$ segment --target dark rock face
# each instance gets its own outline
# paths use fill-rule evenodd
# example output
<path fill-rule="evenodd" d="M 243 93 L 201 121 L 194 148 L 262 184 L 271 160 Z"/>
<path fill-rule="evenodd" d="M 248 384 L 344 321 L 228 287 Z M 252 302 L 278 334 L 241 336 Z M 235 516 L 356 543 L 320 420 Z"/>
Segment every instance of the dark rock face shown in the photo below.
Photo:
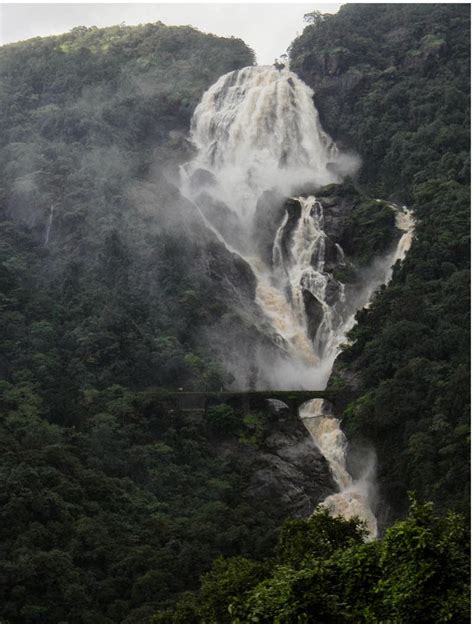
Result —
<path fill-rule="evenodd" d="M 187 239 L 187 244 L 195 247 L 196 266 L 200 266 L 200 271 L 210 276 L 219 286 L 222 291 L 222 296 L 228 301 L 235 301 L 253 303 L 255 298 L 256 280 L 251 268 L 239 255 L 231 253 L 206 224 L 199 211 L 195 205 L 182 196 L 178 188 L 165 180 L 160 184 L 167 192 L 162 191 L 163 197 L 163 204 L 161 208 L 162 226 L 180 234 L 186 233 Z M 210 201 L 207 205 L 209 211 L 217 215 L 226 210 L 231 212 L 227 206 L 217 206 Z M 225 212 L 223 218 L 229 218 Z"/>
<path fill-rule="evenodd" d="M 249 265 L 241 257 L 236 254 L 230 254 L 223 244 L 217 241 L 208 244 L 207 248 L 208 256 L 208 263 L 210 275 L 217 281 L 221 282 L 224 289 L 230 291 L 230 296 L 239 298 L 243 295 L 247 299 L 251 301 L 255 300 L 256 283 L 256 279 Z"/>
<path fill-rule="evenodd" d="M 339 243 L 343 236 L 344 230 L 347 224 L 348 217 L 356 202 L 353 197 L 342 197 L 337 195 L 319 198 L 324 210 L 324 226 L 326 234 L 333 243 Z"/>
<path fill-rule="evenodd" d="M 330 277 L 330 278 L 326 287 L 326 301 L 329 305 L 334 306 L 337 302 L 339 297 L 340 289 L 341 288 L 339 284 L 334 278 Z"/>
<path fill-rule="evenodd" d="M 225 239 L 230 242 L 233 246 L 241 248 L 245 246 L 245 242 L 242 237 L 239 219 L 235 213 L 223 202 L 216 199 L 206 191 L 202 191 L 199 195 L 196 200 L 197 205 L 199 206 L 203 214 L 216 229 L 221 232 Z"/>
<path fill-rule="evenodd" d="M 251 459 L 253 475 L 245 496 L 251 499 L 257 497 L 267 497 L 273 500 L 280 500 L 283 514 L 295 517 L 307 517 L 313 512 L 316 506 L 337 489 L 326 461 L 313 442 L 301 421 L 291 418 L 291 426 L 288 420 L 277 422 L 274 430 L 265 440 L 261 448 Z"/>
<path fill-rule="evenodd" d="M 322 306 L 318 300 L 306 289 L 303 292 L 303 301 L 304 301 L 307 318 L 308 333 L 311 340 L 314 340 L 319 326 L 323 317 L 323 311 Z"/>
<path fill-rule="evenodd" d="M 288 213 L 288 219 L 284 231 L 282 239 L 282 247 L 284 258 L 289 258 L 292 236 L 295 228 L 301 215 L 301 204 L 296 200 L 290 198 L 285 201 L 283 208 Z"/>
<path fill-rule="evenodd" d="M 253 225 L 253 236 L 255 247 L 260 250 L 261 257 L 267 265 L 271 265 L 273 245 L 277 231 L 285 213 L 285 199 L 281 194 L 274 190 L 270 190 L 263 193 L 258 200 L 255 213 Z"/>
<path fill-rule="evenodd" d="M 337 268 L 341 261 L 341 255 L 337 248 L 335 243 L 331 239 L 327 239 L 325 249 L 325 267 L 326 271 L 330 272 Z M 312 258 L 312 262 L 314 266 L 316 259 Z"/>

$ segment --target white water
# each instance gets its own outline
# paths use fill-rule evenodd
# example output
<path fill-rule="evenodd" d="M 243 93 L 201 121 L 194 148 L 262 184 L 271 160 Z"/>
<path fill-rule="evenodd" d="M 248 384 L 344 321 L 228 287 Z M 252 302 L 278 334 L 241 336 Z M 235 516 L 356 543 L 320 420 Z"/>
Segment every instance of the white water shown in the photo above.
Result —
<path fill-rule="evenodd" d="M 309 389 L 325 387 L 336 358 L 348 332 L 354 324 L 356 311 L 368 305 L 375 290 L 391 279 L 393 263 L 404 257 L 413 237 L 413 221 L 408 211 L 400 212 L 397 206 L 397 226 L 405 231 L 395 250 L 374 262 L 357 293 L 347 300 L 344 286 L 325 271 L 326 236 L 323 205 L 313 196 L 297 196 L 300 211 L 296 225 L 289 225 L 289 214 L 286 210 L 274 237 L 271 266 L 264 262 L 261 249 L 252 245 L 257 202 L 266 190 L 276 190 L 283 196 L 290 196 L 304 185 L 317 188 L 328 183 L 341 181 L 341 177 L 355 172 L 358 162 L 356 158 L 341 153 L 321 126 L 312 98 L 313 91 L 286 68 L 278 70 L 271 66 L 245 68 L 222 76 L 204 95 L 193 116 L 191 127 L 191 139 L 196 149 L 196 157 L 182 169 L 183 193 L 194 202 L 204 221 L 230 252 L 240 254 L 253 270 L 257 281 L 256 301 L 271 329 L 271 338 L 279 348 L 270 363 L 261 357 L 257 362 L 265 387 Z M 227 209 L 234 220 L 226 226 L 216 222 L 199 207 L 202 192 L 206 194 L 205 204 L 213 201 Z M 315 336 L 309 333 L 305 296 L 318 307 L 320 319 Z M 344 250 L 337 244 L 337 253 L 342 266 L 345 261 Z M 204 180 L 196 182 L 196 176 L 204 173 Z M 286 252 L 282 247 L 286 236 Z"/>
<path fill-rule="evenodd" d="M 357 159 L 341 153 L 322 128 L 312 99 L 313 91 L 287 69 L 278 70 L 273 67 L 249 67 L 222 76 L 204 95 L 194 114 L 191 129 L 191 139 L 196 149 L 196 157 L 182 169 L 182 190 L 195 204 L 210 228 L 232 253 L 237 253 L 248 262 L 257 279 L 256 302 L 272 330 L 271 337 L 278 348 L 270 361 L 256 357 L 266 387 L 289 389 L 324 389 L 339 351 L 354 323 L 357 310 L 368 306 L 375 290 L 391 279 L 393 264 L 404 257 L 412 242 L 414 225 L 411 212 L 394 207 L 397 226 L 404 232 L 394 250 L 374 261 L 357 293 L 347 300 L 345 287 L 325 270 L 325 256 L 328 240 L 325 230 L 323 206 L 314 195 L 300 195 L 304 187 L 315 189 L 354 173 L 358 164 Z M 337 419 L 323 414 L 323 405 L 316 400 L 306 403 L 300 413 L 316 444 L 328 461 L 339 490 L 324 501 L 333 513 L 345 516 L 358 515 L 364 519 L 372 536 L 376 535 L 377 527 L 369 502 L 371 473 L 369 461 L 364 478 L 354 482 L 346 470 L 345 457 L 347 442 Z M 297 212 L 291 218 L 287 208 L 274 235 L 271 264 L 265 261 L 262 250 L 253 244 L 257 202 L 266 190 L 276 190 L 280 195 L 293 198 Z M 204 206 L 213 201 L 230 215 L 232 223 L 218 224 L 198 207 L 205 192 Z M 310 336 L 305 296 L 318 307 L 320 320 L 315 336 Z M 337 255 L 342 266 L 345 262 L 344 250 L 337 244 Z"/>
<path fill-rule="evenodd" d="M 339 420 L 331 415 L 323 399 L 314 399 L 304 404 L 300 409 L 300 415 L 314 442 L 328 462 L 330 469 L 339 491 L 327 497 L 323 503 L 333 516 L 341 516 L 347 519 L 356 516 L 365 522 L 370 538 L 374 539 L 377 535 L 377 521 L 371 510 L 370 501 L 374 467 L 375 463 L 373 457 L 368 457 L 362 477 L 354 481 L 346 468 L 347 439 L 341 429 Z"/>
<path fill-rule="evenodd" d="M 205 93 L 193 116 L 190 137 L 196 148 L 196 157 L 183 168 L 183 192 L 195 202 L 203 188 L 193 182 L 193 176 L 203 170 L 213 175 L 204 185 L 207 196 L 227 205 L 237 218 L 245 243 L 239 249 L 229 242 L 224 231 L 217 231 L 216 224 L 209 224 L 217 236 L 233 253 L 238 252 L 250 265 L 257 279 L 256 299 L 264 316 L 273 328 L 272 337 L 282 353 L 270 362 L 259 361 L 259 368 L 264 371 L 266 383 L 275 388 L 306 388 L 325 387 L 336 353 L 335 349 L 343 337 L 344 321 L 340 314 L 340 307 L 327 304 L 325 292 L 329 277 L 324 271 L 325 234 L 323 208 L 313 197 L 299 197 L 301 216 L 291 238 L 289 257 L 285 258 L 281 246 L 288 214 L 284 216 L 274 242 L 272 267 L 266 266 L 259 257 L 260 249 L 249 248 L 257 201 L 265 190 L 275 189 L 284 196 L 305 184 L 315 187 L 342 180 L 342 176 L 355 172 L 358 164 L 357 158 L 342 154 L 322 128 L 312 99 L 313 91 L 288 69 L 279 70 L 271 67 L 250 67 L 224 75 Z M 310 292 L 322 306 L 323 316 L 315 341 L 309 337 L 303 295 L 304 289 Z M 344 287 L 339 283 L 339 298 L 344 301 Z"/>
<path fill-rule="evenodd" d="M 194 114 L 191 127 L 191 139 L 197 149 L 197 155 L 188 168 L 188 175 L 201 168 L 215 174 L 217 185 L 209 191 L 220 200 L 225 202 L 240 218 L 243 225 L 249 225 L 255 211 L 256 202 L 265 189 L 277 188 L 284 194 L 304 183 L 317 181 L 321 185 L 339 180 L 338 172 L 351 173 L 356 168 L 357 162 L 341 154 L 331 139 L 322 128 L 312 100 L 313 91 L 287 69 L 277 70 L 271 66 L 248 67 L 224 75 L 205 93 Z"/>

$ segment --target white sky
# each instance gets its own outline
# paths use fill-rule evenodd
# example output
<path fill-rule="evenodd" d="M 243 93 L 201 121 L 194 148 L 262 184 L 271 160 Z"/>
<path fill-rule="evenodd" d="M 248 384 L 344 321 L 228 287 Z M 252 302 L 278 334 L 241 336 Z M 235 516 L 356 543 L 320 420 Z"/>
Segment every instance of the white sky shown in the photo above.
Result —
<path fill-rule="evenodd" d="M 202 31 L 224 36 L 234 36 L 242 38 L 257 54 L 257 63 L 270 65 L 279 55 L 284 53 L 297 34 L 302 32 L 304 27 L 303 14 L 317 9 L 324 13 L 336 13 L 342 3 L 309 3 L 268 4 L 227 4 L 222 3 L 208 4 L 180 4 L 176 3 L 132 4 L 80 4 L 66 3 L 44 4 L 40 3 L 28 4 L 0 3 L 0 45 L 34 37 L 65 33 L 78 25 L 103 27 L 121 23 L 128 25 L 158 21 L 171 25 L 193 25 Z"/>

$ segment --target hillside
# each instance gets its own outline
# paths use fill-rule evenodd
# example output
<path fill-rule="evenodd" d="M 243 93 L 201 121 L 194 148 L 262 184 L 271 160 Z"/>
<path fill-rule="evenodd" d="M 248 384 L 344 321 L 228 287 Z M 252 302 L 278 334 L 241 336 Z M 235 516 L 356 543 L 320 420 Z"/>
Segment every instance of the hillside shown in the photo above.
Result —
<path fill-rule="evenodd" d="M 469 383 L 470 207 L 470 7 L 466 5 L 346 5 L 335 15 L 313 16 L 310 24 L 291 46 L 291 66 L 315 91 L 314 99 L 326 129 L 339 140 L 356 150 L 364 159 L 358 182 L 373 195 L 406 203 L 416 217 L 416 238 L 407 258 L 386 290 L 380 293 L 371 308 L 358 314 L 358 323 L 350 336 L 353 345 L 339 358 L 332 384 L 354 384 L 360 397 L 346 410 L 344 424 L 352 439 L 364 438 L 374 444 L 379 458 L 378 481 L 382 498 L 397 516 L 407 509 L 406 491 L 413 490 L 426 499 L 434 501 L 440 510 L 455 509 L 469 514 Z"/>
<path fill-rule="evenodd" d="M 305 31 L 290 45 L 290 67 L 257 67 L 253 52 L 242 40 L 203 34 L 191 26 L 77 27 L 67 34 L 0 46 L 0 618 L 3 624 L 106 624 L 264 622 L 403 623 L 464 622 L 468 619 L 469 401 L 470 6 L 466 5 L 344 5 L 336 15 L 308 14 Z M 293 391 L 326 387 L 335 406 L 319 405 L 331 414 L 333 451 L 353 485 L 368 470 L 365 504 L 377 517 L 380 539 L 365 542 L 365 529 L 355 520 L 334 519 L 322 509 L 308 521 L 315 508 L 333 494 L 356 498 L 361 490 L 342 491 L 331 462 L 297 416 Z M 249 404 L 248 396 L 226 399 L 226 390 L 279 390 L 292 409 L 274 400 Z M 367 302 L 335 362 L 354 313 Z M 399 227 L 399 216 L 414 218 L 416 233 Z M 408 233 L 407 256 L 398 248 Z M 193 393 L 211 398 L 198 406 Z"/>
<path fill-rule="evenodd" d="M 167 27 L 158 23 L 133 28 L 75 29 L 69 34 L 6 46 L 0 49 L 1 124 L 1 365 L 1 618 L 7 623 L 61 622 L 142 622 L 184 590 L 196 587 L 200 576 L 218 555 L 268 553 L 279 525 L 289 515 L 306 515 L 330 490 L 332 481 L 323 458 L 309 444 L 303 425 L 265 412 L 242 415 L 227 407 L 208 411 L 182 410 L 166 398 L 165 389 L 220 389 L 229 379 L 207 347 L 206 330 L 220 322 L 232 341 L 232 331 L 252 335 L 233 311 L 234 281 L 239 280 L 241 296 L 253 297 L 253 281 L 244 264 L 226 252 L 177 190 L 176 165 L 189 155 L 187 136 L 191 113 L 206 88 L 222 74 L 253 62 L 253 54 L 242 41 L 205 35 L 189 27 Z"/>

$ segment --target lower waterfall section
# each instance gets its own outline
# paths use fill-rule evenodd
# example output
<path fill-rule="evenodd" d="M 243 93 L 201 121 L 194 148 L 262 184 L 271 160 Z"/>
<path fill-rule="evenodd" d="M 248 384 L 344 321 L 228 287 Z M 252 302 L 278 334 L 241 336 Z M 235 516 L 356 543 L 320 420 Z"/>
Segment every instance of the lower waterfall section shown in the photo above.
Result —
<path fill-rule="evenodd" d="M 322 399 L 314 399 L 304 404 L 300 409 L 300 416 L 315 444 L 327 461 L 339 491 L 327 497 L 323 503 L 333 516 L 341 516 L 346 519 L 356 516 L 366 523 L 366 527 L 372 540 L 377 536 L 377 521 L 371 509 L 370 500 L 374 468 L 374 458 L 368 457 L 361 477 L 354 481 L 346 467 L 347 439 L 340 427 L 340 421 L 332 415 L 327 403 Z"/>

